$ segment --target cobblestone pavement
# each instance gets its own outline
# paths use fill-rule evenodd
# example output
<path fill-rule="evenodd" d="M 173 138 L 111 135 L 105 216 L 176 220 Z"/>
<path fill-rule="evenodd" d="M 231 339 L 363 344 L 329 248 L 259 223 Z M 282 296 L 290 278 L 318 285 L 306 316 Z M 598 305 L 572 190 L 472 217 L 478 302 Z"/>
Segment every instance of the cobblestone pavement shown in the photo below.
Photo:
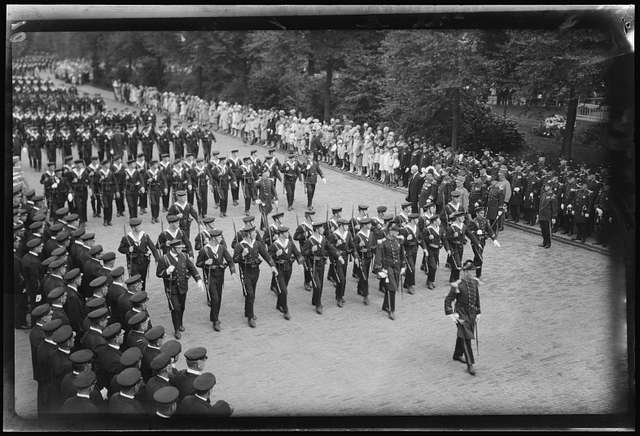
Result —
<path fill-rule="evenodd" d="M 371 304 L 365 307 L 356 293 L 355 282 L 349 273 L 344 308 L 336 307 L 333 287 L 326 280 L 323 295 L 324 315 L 315 314 L 310 293 L 304 290 L 302 268 L 293 271 L 289 295 L 291 320 L 286 322 L 275 308 L 275 295 L 268 290 L 270 275 L 264 268 L 260 276 L 256 301 L 257 329 L 249 328 L 244 317 L 240 282 L 226 278 L 221 310 L 222 332 L 212 331 L 204 295 L 193 285 L 187 297 L 183 351 L 194 346 L 206 346 L 209 357 L 205 369 L 214 373 L 218 381 L 212 397 L 230 401 L 237 416 L 278 415 L 340 415 L 389 414 L 394 415 L 489 414 L 585 414 L 623 412 L 627 382 L 624 286 L 612 276 L 623 277 L 607 256 L 556 242 L 549 251 L 538 247 L 540 237 L 507 227 L 500 235 L 501 249 L 487 245 L 481 295 L 483 315 L 479 325 L 479 352 L 476 377 L 466 374 L 464 365 L 451 360 L 456 332 L 450 320 L 444 316 L 443 301 L 448 291 L 448 273 L 442 257 L 435 290 L 427 290 L 423 273 L 419 271 L 416 295 L 397 295 L 397 319 L 391 322 L 381 310 L 382 296 L 372 282 Z M 404 194 L 327 170 L 327 185 L 318 184 L 314 204 L 322 220 L 326 206 L 342 206 L 346 215 L 358 203 L 393 206 L 402 202 Z M 32 381 L 27 330 L 16 330 L 15 341 L 16 367 L 16 410 L 20 416 L 35 416 L 36 383 Z M 166 299 L 152 261 L 148 284 L 149 310 L 155 324 L 166 326 L 169 338 L 172 330 Z M 127 218 L 114 218 L 112 227 L 103 227 L 100 218 L 89 219 L 88 227 L 107 251 L 116 251 Z M 243 208 L 230 206 L 228 218 L 219 218 L 210 194 L 209 211 L 228 240 L 232 237 L 232 220 L 240 228 Z M 234 138 L 218 134 L 215 148 L 224 153 L 237 146 L 245 156 L 249 148 Z M 143 216 L 143 228 L 156 240 L 161 224 L 150 224 L 149 212 Z M 294 206 L 301 220 L 306 199 L 298 183 Z M 41 193 L 38 174 L 26 169 L 27 183 Z M 285 212 L 284 225 L 296 226 L 295 212 Z M 103 91 L 108 105 L 117 106 L 110 93 Z M 286 200 L 279 182 L 280 209 Z M 99 92 L 96 88 L 84 87 L 79 91 Z M 261 158 L 266 153 L 263 147 L 256 147 Z M 124 265 L 124 258 L 119 255 L 117 265 Z M 470 247 L 465 248 L 465 257 L 470 257 Z M 193 223 L 192 236 L 198 231 Z"/>

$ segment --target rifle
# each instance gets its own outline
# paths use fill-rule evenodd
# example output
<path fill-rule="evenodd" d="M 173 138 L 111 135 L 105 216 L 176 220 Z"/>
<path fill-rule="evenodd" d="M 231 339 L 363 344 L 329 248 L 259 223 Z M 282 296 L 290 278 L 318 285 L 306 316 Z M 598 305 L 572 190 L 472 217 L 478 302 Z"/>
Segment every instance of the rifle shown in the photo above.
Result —
<path fill-rule="evenodd" d="M 165 285 L 165 294 L 167 298 L 170 311 L 173 311 L 174 309 L 173 305 L 171 301 L 170 294 L 170 293 Z M 170 264 L 166 255 L 163 255 L 163 258 L 168 267 Z M 172 271 L 169 280 L 173 282 L 173 273 Z"/>
<path fill-rule="evenodd" d="M 243 295 L 244 296 L 246 297 L 247 295 L 244 282 L 244 276 L 242 268 L 239 266 L 238 270 L 240 278 Z M 238 242 L 236 243 L 241 244 L 241 241 L 238 234 L 236 230 L 235 221 L 232 220 L 233 227 L 235 238 L 236 238 Z M 245 265 L 246 267 L 246 263 L 245 261 Z"/>

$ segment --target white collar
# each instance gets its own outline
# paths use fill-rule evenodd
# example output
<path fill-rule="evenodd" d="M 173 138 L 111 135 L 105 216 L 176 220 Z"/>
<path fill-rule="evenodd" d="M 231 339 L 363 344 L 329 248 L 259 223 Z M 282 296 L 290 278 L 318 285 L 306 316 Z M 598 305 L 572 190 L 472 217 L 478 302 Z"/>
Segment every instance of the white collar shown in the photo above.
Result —
<path fill-rule="evenodd" d="M 171 416 L 165 415 L 158 411 L 156 411 L 156 415 L 161 417 L 164 418 L 168 419 L 172 417 Z"/>
<path fill-rule="evenodd" d="M 77 287 L 74 286 L 70 284 L 67 285 L 67 286 L 77 292 Z"/>
<path fill-rule="evenodd" d="M 63 348 L 58 347 L 58 351 L 60 351 L 68 355 L 71 353 L 70 350 L 67 350 Z"/>
<path fill-rule="evenodd" d="M 83 398 L 90 399 L 90 396 L 87 394 L 83 394 L 78 392 L 76 395 L 78 397 Z"/>
<path fill-rule="evenodd" d="M 321 244 L 323 240 L 323 236 L 321 235 L 319 235 L 319 239 L 317 238 L 315 234 L 314 234 L 309 238 L 314 240 L 320 244 Z"/>
<path fill-rule="evenodd" d="M 109 346 L 114 349 L 119 351 L 120 350 L 120 346 L 117 346 L 113 344 L 109 343 L 108 342 L 108 346 Z"/>
<path fill-rule="evenodd" d="M 132 399 L 132 401 L 135 397 L 125 393 L 121 391 L 120 390 L 119 394 L 124 397 L 130 399 Z"/>
<path fill-rule="evenodd" d="M 56 342 L 49 338 L 45 338 L 44 341 L 50 343 L 48 344 L 57 345 Z"/>
<path fill-rule="evenodd" d="M 201 371 L 190 369 L 192 368 L 187 368 L 187 370 L 186 371 L 191 374 L 200 375 L 203 373 Z"/>
<path fill-rule="evenodd" d="M 166 376 L 160 375 L 158 373 L 158 377 L 167 382 L 169 382 L 169 378 L 165 377 Z"/>
<path fill-rule="evenodd" d="M 196 397 L 202 400 L 203 402 L 207 402 L 207 399 L 203 397 L 198 394 L 194 394 L 195 396 Z"/>
<path fill-rule="evenodd" d="M 93 326 L 90 326 L 90 330 L 92 330 L 101 334 L 102 334 L 102 330 L 99 329 Z"/>

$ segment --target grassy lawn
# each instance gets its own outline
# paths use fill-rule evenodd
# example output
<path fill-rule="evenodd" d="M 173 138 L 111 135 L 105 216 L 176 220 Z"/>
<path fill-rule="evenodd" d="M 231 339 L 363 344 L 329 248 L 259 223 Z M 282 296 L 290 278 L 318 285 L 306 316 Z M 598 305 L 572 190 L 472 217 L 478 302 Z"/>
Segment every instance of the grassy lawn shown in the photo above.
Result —
<path fill-rule="evenodd" d="M 544 122 L 544 119 L 555 114 L 565 115 L 566 111 L 564 107 L 542 107 L 520 106 L 507 106 L 507 116 L 517 122 L 518 130 L 523 134 L 527 147 L 540 153 L 545 153 L 554 154 L 559 153 L 561 146 L 561 137 L 550 138 L 539 136 L 533 133 L 534 129 Z M 592 144 L 586 144 L 584 140 L 583 136 L 588 129 L 596 125 L 595 123 L 577 120 L 574 133 L 573 152 L 573 160 L 593 163 L 601 161 L 606 156 L 606 149 L 603 147 L 597 147 Z M 496 114 L 503 115 L 504 111 L 504 106 L 491 106 Z"/>

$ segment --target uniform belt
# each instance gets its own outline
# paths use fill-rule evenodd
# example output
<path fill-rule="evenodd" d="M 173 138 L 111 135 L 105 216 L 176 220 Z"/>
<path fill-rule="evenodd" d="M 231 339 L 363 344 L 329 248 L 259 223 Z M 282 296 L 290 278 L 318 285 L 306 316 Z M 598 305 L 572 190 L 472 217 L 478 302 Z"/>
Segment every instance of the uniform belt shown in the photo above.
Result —
<path fill-rule="evenodd" d="M 454 241 L 450 242 L 454 245 L 464 245 L 464 243 L 462 242 Z"/>
<path fill-rule="evenodd" d="M 278 260 L 274 262 L 279 265 L 283 265 L 291 263 L 291 261 L 289 260 Z"/>
<path fill-rule="evenodd" d="M 326 258 L 321 256 L 313 256 L 313 260 L 315 261 L 316 260 L 326 260 Z"/>
<path fill-rule="evenodd" d="M 206 270 L 219 269 L 223 269 L 227 266 L 225 265 L 214 265 L 206 266 L 206 264 L 204 268 Z"/>
<path fill-rule="evenodd" d="M 429 244 L 428 243 L 429 247 L 433 248 L 437 248 L 437 249 L 441 248 L 440 246 L 433 244 Z"/>

